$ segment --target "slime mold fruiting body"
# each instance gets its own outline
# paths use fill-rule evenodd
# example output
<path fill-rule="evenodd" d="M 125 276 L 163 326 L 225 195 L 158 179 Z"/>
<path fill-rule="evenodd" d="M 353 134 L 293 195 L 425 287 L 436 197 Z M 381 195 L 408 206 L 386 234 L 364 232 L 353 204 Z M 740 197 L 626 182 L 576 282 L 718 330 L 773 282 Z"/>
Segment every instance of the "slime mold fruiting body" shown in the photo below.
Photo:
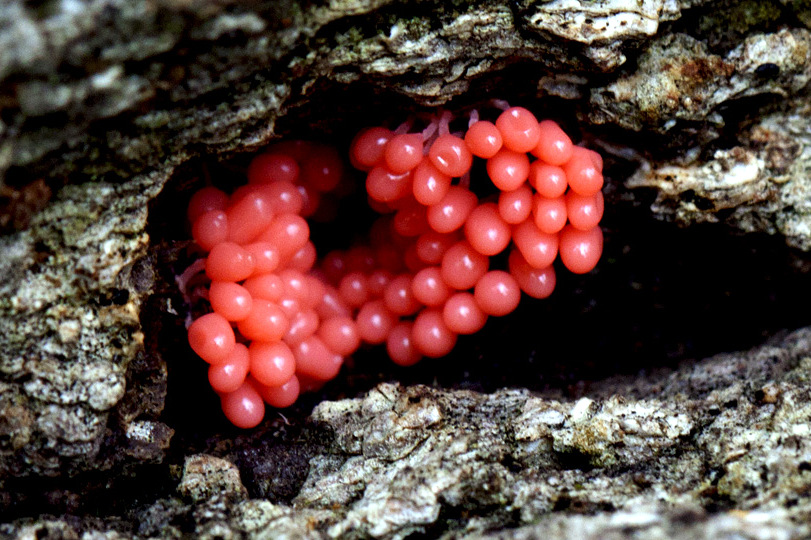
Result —
<path fill-rule="evenodd" d="M 381 214 L 369 232 L 368 243 L 318 257 L 307 220 L 341 191 L 346 178 L 340 156 L 333 148 L 300 141 L 281 142 L 253 160 L 247 171 L 248 183 L 229 195 L 210 186 L 194 194 L 187 210 L 196 244 L 207 253 L 204 272 L 211 281 L 207 296 L 213 311 L 193 321 L 188 330 L 189 344 L 209 365 L 209 383 L 220 396 L 224 413 L 237 427 L 250 428 L 262 421 L 265 404 L 287 408 L 301 393 L 337 376 L 343 361 L 363 344 L 383 346 L 394 363 L 408 367 L 424 357 L 442 357 L 452 350 L 459 334 L 476 334 L 491 316 L 505 316 L 518 306 L 522 292 L 533 298 L 549 297 L 555 286 L 554 260 L 559 256 L 564 267 L 577 274 L 593 269 L 602 252 L 602 158 L 593 151 L 576 146 L 554 121 L 539 121 L 527 110 L 516 106 L 503 110 L 494 123 L 473 117 L 465 134 L 450 134 L 448 113 L 433 118 L 422 133 L 408 133 L 409 123 L 393 131 L 380 127 L 367 128 L 355 137 L 350 150 L 350 163 L 366 174 L 365 188 L 370 206 Z M 486 172 L 499 194 L 482 200 L 469 188 L 473 158 L 486 160 Z M 509 249 L 507 269 L 491 269 L 491 258 Z"/>

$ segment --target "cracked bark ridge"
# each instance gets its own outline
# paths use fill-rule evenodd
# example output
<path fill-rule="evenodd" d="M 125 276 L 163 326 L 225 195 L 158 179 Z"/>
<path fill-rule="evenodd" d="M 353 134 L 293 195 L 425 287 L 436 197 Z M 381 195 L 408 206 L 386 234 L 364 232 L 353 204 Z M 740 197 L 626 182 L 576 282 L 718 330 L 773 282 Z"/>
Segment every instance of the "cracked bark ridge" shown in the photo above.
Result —
<path fill-rule="evenodd" d="M 130 424 L 140 413 L 159 413 L 142 405 L 150 400 L 142 397 L 140 406 L 112 421 L 109 414 L 125 395 L 125 381 L 129 364 L 145 353 L 139 316 L 141 303 L 153 286 L 149 267 L 139 263 L 145 257 L 149 239 L 144 231 L 147 201 L 156 195 L 160 185 L 143 181 L 120 185 L 99 183 L 65 187 L 46 209 L 34 216 L 29 230 L 0 239 L 0 273 L 4 278 L 0 285 L 0 369 L 2 376 L 2 438 L 0 442 L 0 476 L 57 475 L 106 466 L 120 457 L 102 450 L 104 441 L 115 436 L 120 450 L 140 454 L 152 443 L 165 447 L 170 431 L 159 424 Z M 128 389 L 148 395 L 152 388 Z M 156 458 L 154 449 L 145 453 Z"/>
<path fill-rule="evenodd" d="M 88 0 L 80 10 L 59 2 L 44 2 L 37 10 L 20 0 L 13 0 L 0 9 L 4 29 L 0 38 L 0 89 L 5 111 L 0 128 L 0 172 L 14 166 L 32 168 L 45 175 L 82 173 L 100 176 L 138 172 L 161 162 L 167 156 L 254 148 L 274 138 L 274 120 L 317 93 L 324 83 L 341 86 L 361 82 L 402 94 L 421 105 L 441 105 L 469 90 L 471 82 L 516 63 L 529 63 L 550 71 L 606 72 L 625 62 L 622 50 L 630 43 L 653 36 L 663 23 L 677 18 L 683 10 L 702 3 L 695 0 L 614 0 L 602 4 L 553 2 L 531 4 L 490 1 L 473 4 L 405 4 L 383 0 L 341 1 L 303 5 L 288 1 L 269 4 L 264 11 L 252 11 L 240 2 L 168 2 Z"/>
<path fill-rule="evenodd" d="M 674 539 L 713 538 L 738 535 L 744 538 L 797 539 L 810 535 L 811 501 L 804 495 L 811 487 L 811 440 L 806 436 L 811 415 L 811 330 L 805 329 L 781 337 L 748 352 L 724 354 L 647 375 L 618 377 L 596 384 L 585 397 L 570 399 L 505 389 L 489 395 L 468 391 L 382 384 L 360 398 L 321 403 L 312 414 L 311 436 L 324 444 L 311 460 L 309 475 L 291 505 L 250 497 L 233 462 L 209 455 L 188 456 L 175 496 L 165 497 L 135 511 L 128 520 L 111 519 L 103 526 L 98 521 L 24 520 L 0 527 L 0 532 L 22 536 L 36 530 L 108 535 L 115 538 L 182 535 L 236 537 L 365 538 L 401 539 L 417 533 L 439 538 L 619 538 Z"/>
<path fill-rule="evenodd" d="M 696 159 L 680 163 L 651 163 L 643 160 L 643 166 L 624 183 L 629 189 L 652 188 L 656 189 L 656 199 L 650 209 L 659 217 L 685 226 L 695 223 L 724 223 L 744 232 L 763 232 L 783 235 L 789 245 L 807 251 L 811 249 L 811 106 L 806 99 L 795 99 L 787 110 L 763 116 L 740 134 L 738 146 L 714 151 L 708 159 Z"/>
<path fill-rule="evenodd" d="M 789 97 L 803 90 L 811 79 L 811 32 L 803 29 L 783 29 L 774 33 L 754 33 L 725 55 L 712 54 L 704 42 L 685 34 L 670 34 L 657 38 L 639 57 L 637 70 L 591 92 L 591 102 L 594 108 L 589 118 L 596 123 L 612 122 L 624 128 L 638 131 L 644 129 L 666 133 L 680 121 L 723 123 L 723 118 L 716 112 L 721 104 L 749 97 L 774 94 L 784 97 Z"/>
<path fill-rule="evenodd" d="M 809 202 L 808 84 L 811 79 L 811 32 L 803 28 L 748 35 L 739 45 L 723 55 L 711 53 L 705 43 L 685 34 L 672 34 L 657 38 L 640 57 L 638 70 L 591 92 L 591 120 L 597 123 L 610 122 L 628 129 L 671 134 L 685 144 L 678 158 L 658 161 L 652 148 L 650 160 L 636 158 L 644 165 L 624 184 L 628 189 L 654 188 L 657 198 L 651 209 L 654 216 L 686 226 L 693 223 L 722 222 L 741 231 L 783 235 L 789 245 L 805 251 L 811 250 L 811 216 Z M 738 133 L 732 145 L 702 154 L 723 131 L 725 119 L 720 112 L 726 105 L 778 95 L 786 101 L 778 110 L 755 119 Z"/>

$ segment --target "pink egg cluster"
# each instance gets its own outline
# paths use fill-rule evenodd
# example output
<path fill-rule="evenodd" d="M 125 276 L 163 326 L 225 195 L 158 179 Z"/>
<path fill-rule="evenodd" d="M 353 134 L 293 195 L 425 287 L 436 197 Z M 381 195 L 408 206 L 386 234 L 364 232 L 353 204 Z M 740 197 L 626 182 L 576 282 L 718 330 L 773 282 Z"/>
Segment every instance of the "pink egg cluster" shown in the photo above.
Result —
<path fill-rule="evenodd" d="M 598 153 L 576 146 L 554 121 L 539 121 L 524 107 L 504 109 L 495 122 L 472 120 L 465 134 L 450 134 L 447 115 L 434 119 L 421 134 L 375 127 L 362 131 L 351 144 L 350 161 L 365 174 L 369 205 L 379 214 L 365 243 L 318 258 L 306 218 L 316 213 L 324 196 L 340 190 L 345 177 L 339 154 L 332 148 L 299 141 L 281 143 L 254 159 L 248 170 L 248 183 L 229 195 L 210 186 L 194 194 L 187 210 L 196 244 L 206 252 L 205 272 L 211 283 L 207 295 L 213 311 L 195 320 L 187 330 L 191 348 L 209 364 L 209 383 L 220 396 L 224 413 L 237 427 L 250 428 L 262 421 L 265 403 L 278 408 L 290 406 L 301 393 L 337 376 L 344 359 L 362 344 L 384 345 L 392 362 L 408 367 L 424 357 L 441 357 L 451 352 L 459 335 L 478 333 L 490 316 L 504 316 L 518 307 L 522 291 L 535 299 L 550 296 L 556 284 L 553 263 L 557 257 L 573 273 L 587 273 L 596 265 L 602 250 L 602 160 Z M 469 187 L 474 157 L 486 160 L 486 173 L 499 194 L 481 200 Z M 509 250 L 505 269 L 491 269 L 491 258 Z"/>

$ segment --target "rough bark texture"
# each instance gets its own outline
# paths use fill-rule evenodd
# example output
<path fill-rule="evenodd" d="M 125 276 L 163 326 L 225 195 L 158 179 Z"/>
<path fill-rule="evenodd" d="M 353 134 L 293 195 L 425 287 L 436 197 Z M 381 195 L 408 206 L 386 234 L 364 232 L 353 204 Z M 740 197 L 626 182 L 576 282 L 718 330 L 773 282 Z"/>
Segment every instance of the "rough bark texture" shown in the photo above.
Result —
<path fill-rule="evenodd" d="M 12 2 L 0 6 L 0 395 L 0 504 L 3 534 L 75 537 L 207 535 L 404 537 L 422 531 L 430 536 L 715 538 L 719 537 L 800 538 L 809 534 L 808 366 L 809 338 L 804 329 L 753 352 L 717 357 L 665 372 L 594 383 L 580 400 L 507 389 L 492 393 L 381 385 L 361 399 L 320 403 L 303 431 L 287 431 L 276 421 L 255 437 L 216 436 L 180 449 L 172 434 L 180 427 L 160 415 L 167 400 L 167 372 L 178 369 L 184 311 L 172 279 L 183 263 L 180 218 L 169 217 L 197 186 L 200 161 L 223 162 L 289 134 L 346 140 L 358 126 L 403 120 L 403 110 L 442 106 L 461 112 L 495 97 L 517 100 L 579 121 L 585 141 L 604 150 L 614 171 L 635 171 L 627 180 L 608 175 L 608 201 L 638 207 L 654 193 L 653 216 L 680 224 L 721 223 L 744 232 L 778 235 L 798 250 L 811 251 L 811 148 L 807 86 L 811 76 L 811 7 L 802 0 L 633 0 L 518 2 L 391 1 L 271 2 L 109 0 Z M 122 491 L 148 467 L 161 478 L 143 498 L 100 519 L 90 503 L 108 482 Z M 15 501 L 26 481 L 47 490 L 48 512 L 66 512 L 61 518 L 41 518 Z M 109 470 L 110 481 L 92 475 Z"/>
<path fill-rule="evenodd" d="M 23 537 L 36 533 L 121 537 L 177 537 L 187 532 L 199 537 L 237 538 L 246 533 L 254 537 L 317 538 L 405 538 L 414 533 L 446 538 L 807 538 L 811 514 L 809 456 L 811 332 L 803 329 L 748 352 L 725 354 L 645 376 L 614 378 L 592 386 L 589 398 L 559 399 L 514 389 L 490 394 L 382 384 L 362 398 L 320 403 L 311 416 L 309 474 L 290 504 L 276 504 L 267 498 L 251 498 L 234 463 L 244 462 L 244 449 L 268 444 L 269 433 L 224 452 L 225 459 L 205 454 L 187 456 L 175 494 L 138 507 L 127 521 L 99 525 L 94 519 L 21 522 L 5 529 Z M 252 467 L 274 477 L 287 465 L 265 447 L 253 458 Z"/>

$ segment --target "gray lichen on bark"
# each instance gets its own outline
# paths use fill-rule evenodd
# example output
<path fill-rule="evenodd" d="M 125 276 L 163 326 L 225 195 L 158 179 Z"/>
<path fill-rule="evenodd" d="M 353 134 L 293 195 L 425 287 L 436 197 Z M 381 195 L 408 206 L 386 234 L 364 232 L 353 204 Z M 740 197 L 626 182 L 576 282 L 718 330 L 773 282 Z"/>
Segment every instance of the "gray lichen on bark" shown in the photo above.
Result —
<path fill-rule="evenodd" d="M 143 339 L 139 317 L 141 299 L 152 287 L 137 275 L 139 261 L 146 256 L 149 238 L 144 231 L 147 215 L 146 202 L 158 192 L 144 180 L 120 185 L 98 183 L 65 187 L 48 207 L 33 217 L 30 229 L 2 239 L 5 256 L 0 264 L 2 275 L 0 311 L 0 367 L 8 390 L 2 394 L 6 423 L 4 432 L 13 442 L 3 445 L 2 474 L 32 474 L 51 475 L 75 472 L 101 465 L 98 455 L 106 433 L 109 413 L 125 394 L 125 377 L 129 362 L 142 351 Z M 12 414 L 11 410 L 26 410 L 24 415 Z"/>
<path fill-rule="evenodd" d="M 710 159 L 654 166 L 647 163 L 625 183 L 630 188 L 656 188 L 658 197 L 650 209 L 661 217 L 673 220 L 682 225 L 705 222 L 717 223 L 722 221 L 746 232 L 764 232 L 783 235 L 789 244 L 805 251 L 811 249 L 811 149 L 809 113 L 811 109 L 806 98 L 791 100 L 788 110 L 764 116 L 740 135 L 740 145 L 727 149 L 715 150 Z"/>
<path fill-rule="evenodd" d="M 783 235 L 791 246 L 807 251 L 811 248 L 811 216 L 808 205 L 811 194 L 807 171 L 811 168 L 811 148 L 808 137 L 808 99 L 806 89 L 811 78 L 811 34 L 805 29 L 783 30 L 770 34 L 754 33 L 723 57 L 709 52 L 705 44 L 687 35 L 679 34 L 666 36 L 658 40 L 640 57 L 638 71 L 592 91 L 591 102 L 596 106 L 590 116 L 595 122 L 611 122 L 632 130 L 646 129 L 666 134 L 684 122 L 708 123 L 710 130 L 692 136 L 693 153 L 688 147 L 675 162 L 646 162 L 626 183 L 627 188 L 655 188 L 658 200 L 651 208 L 655 215 L 684 225 L 703 222 L 723 222 L 746 232 L 763 232 Z M 724 103 L 764 95 L 776 95 L 786 99 L 786 106 L 754 123 L 738 133 L 739 144 L 729 149 L 718 149 L 707 157 L 695 153 L 725 125 L 717 109 Z"/>

